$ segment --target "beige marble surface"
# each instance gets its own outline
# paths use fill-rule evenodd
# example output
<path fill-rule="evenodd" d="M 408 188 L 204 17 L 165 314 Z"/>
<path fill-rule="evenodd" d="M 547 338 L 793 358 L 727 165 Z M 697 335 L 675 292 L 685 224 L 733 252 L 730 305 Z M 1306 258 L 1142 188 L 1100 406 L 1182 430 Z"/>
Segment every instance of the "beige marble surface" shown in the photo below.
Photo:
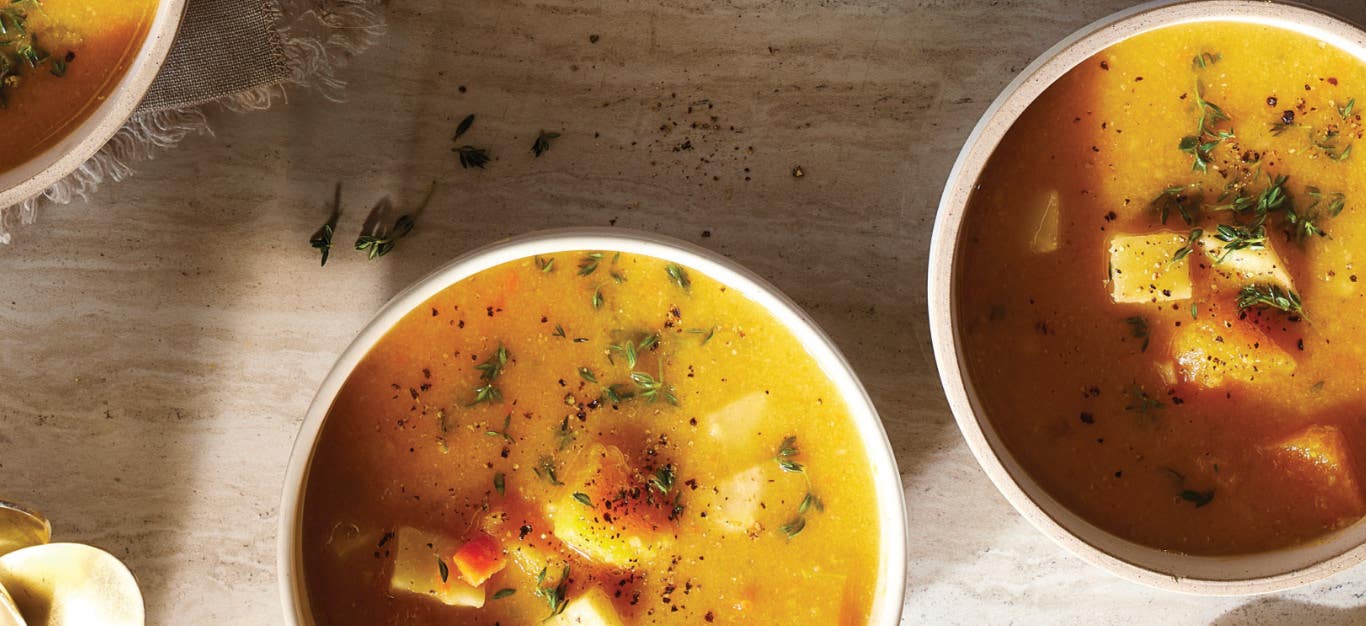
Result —
<path fill-rule="evenodd" d="M 1349 623 L 1366 619 L 1366 569 L 1290 593 L 1254 599 L 1196 598 L 1154 591 L 1115 579 L 1062 552 L 1019 518 L 990 485 L 961 442 L 940 392 L 925 327 L 924 261 L 938 193 L 960 144 L 991 99 L 1032 58 L 1071 30 L 1130 3 L 1120 0 L 918 1 L 673 0 L 628 2 L 394 0 L 390 38 L 344 73 L 354 82 L 350 103 L 337 105 L 302 93 L 265 114 L 215 116 L 216 136 L 195 138 L 84 205 L 49 210 L 0 252 L 0 494 L 41 507 L 55 520 L 56 538 L 96 543 L 125 558 L 142 583 L 154 624 L 272 624 L 281 621 L 275 579 L 276 510 L 283 470 L 297 425 L 324 371 L 373 312 L 401 287 L 460 253 L 495 238 L 545 227 L 608 224 L 667 233 L 725 253 L 771 279 L 811 311 L 849 355 L 882 412 L 903 473 L 912 532 L 906 623 Z M 305 242 L 324 217 L 333 183 L 346 182 L 340 243 L 351 241 L 369 205 L 385 194 L 412 203 L 433 178 L 442 186 L 414 233 L 391 256 L 372 262 L 341 248 L 325 269 Z M 467 141 L 492 148 L 495 158 L 486 171 L 461 171 L 449 151 L 454 123 L 471 111 L 479 117 Z M 538 128 L 564 134 L 544 157 L 533 160 L 527 150 Z M 1323 0 L 1316 3 L 1366 23 L 1363 0 Z"/>

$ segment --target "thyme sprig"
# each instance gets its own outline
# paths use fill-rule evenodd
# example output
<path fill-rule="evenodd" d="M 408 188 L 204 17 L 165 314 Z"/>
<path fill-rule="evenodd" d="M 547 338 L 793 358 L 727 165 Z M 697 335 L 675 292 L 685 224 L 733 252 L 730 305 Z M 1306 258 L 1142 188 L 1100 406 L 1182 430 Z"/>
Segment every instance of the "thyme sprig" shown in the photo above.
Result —
<path fill-rule="evenodd" d="M 685 291 L 690 291 L 691 284 L 691 280 L 686 270 L 678 265 L 670 263 L 665 266 L 665 271 L 672 282 Z"/>
<path fill-rule="evenodd" d="M 650 487 L 656 490 L 662 495 L 667 495 L 674 486 L 676 478 L 674 469 L 672 464 L 667 464 L 656 469 L 655 473 L 649 480 Z"/>
<path fill-rule="evenodd" d="M 321 259 L 320 266 L 325 266 L 329 256 L 330 250 L 333 245 L 332 241 L 333 235 L 333 224 L 326 222 L 309 242 L 311 246 L 321 252 Z"/>
<path fill-rule="evenodd" d="M 1148 322 L 1143 316 L 1133 316 L 1125 319 L 1125 322 L 1129 325 L 1131 334 L 1134 338 L 1142 340 L 1141 348 L 1141 352 L 1146 352 L 1149 346 L 1150 340 L 1150 334 Z"/>
<path fill-rule="evenodd" d="M 639 341 L 629 338 L 619 343 L 609 344 L 608 360 L 615 364 L 613 354 L 617 353 L 623 356 L 629 369 L 635 369 L 639 359 L 639 355 L 655 347 L 659 341 L 659 335 L 655 333 L 641 333 Z"/>
<path fill-rule="evenodd" d="M 1193 69 L 1197 70 L 1202 70 L 1222 60 L 1222 55 L 1219 53 L 1211 53 L 1203 50 L 1201 53 L 1193 58 L 1192 65 Z"/>
<path fill-rule="evenodd" d="M 1132 384 L 1127 391 L 1130 398 L 1130 403 L 1123 408 L 1127 411 L 1132 411 L 1144 416 L 1148 416 L 1154 411 L 1158 411 L 1165 408 L 1165 404 L 1160 400 L 1151 396 L 1142 387 L 1137 384 Z"/>
<path fill-rule="evenodd" d="M 1158 215 L 1162 224 L 1166 224 L 1170 214 L 1175 210 L 1188 225 L 1195 223 L 1200 206 L 1201 198 L 1198 193 L 1193 193 L 1185 186 L 1173 186 L 1165 189 L 1149 203 L 1149 209 Z"/>
<path fill-rule="evenodd" d="M 1228 255 L 1239 250 L 1250 249 L 1254 250 L 1265 248 L 1267 238 L 1264 226 L 1259 224 L 1251 229 L 1236 225 L 1220 224 L 1217 228 L 1215 238 L 1224 243 L 1220 256 L 1214 261 L 1214 265 L 1218 265 L 1223 262 Z"/>
<path fill-rule="evenodd" d="M 495 351 L 489 358 L 474 368 L 481 372 L 479 379 L 485 383 L 475 389 L 475 399 L 467 406 L 472 406 L 484 402 L 494 403 L 502 401 L 502 393 L 493 383 L 501 375 L 509 359 L 509 353 L 500 341 Z"/>
<path fill-rule="evenodd" d="M 1203 229 L 1197 228 L 1190 231 L 1184 244 L 1174 252 L 1170 264 L 1178 263 L 1190 255 L 1194 250 L 1194 246 L 1203 235 Z"/>
<path fill-rule="evenodd" d="M 414 207 L 413 211 L 399 216 L 392 227 L 386 231 L 376 231 L 360 235 L 355 244 L 355 249 L 366 253 L 369 261 L 385 255 L 392 251 L 398 240 L 408 235 L 413 229 L 415 225 L 415 215 L 419 214 L 426 208 L 434 194 L 438 182 L 432 181 L 426 193 L 420 203 Z"/>
<path fill-rule="evenodd" d="M 596 271 L 604 255 L 600 252 L 586 254 L 580 261 L 578 267 L 578 276 L 586 276 L 590 275 Z"/>
<path fill-rule="evenodd" d="M 540 458 L 537 466 L 533 467 L 533 473 L 538 477 L 548 481 L 552 485 L 559 486 L 564 484 L 558 478 L 555 465 L 553 458 L 546 456 Z"/>
<path fill-rule="evenodd" d="M 494 430 L 491 428 L 485 431 L 485 435 L 491 437 L 498 437 L 510 443 L 515 442 L 508 432 L 510 427 L 511 415 L 509 412 L 505 417 L 502 429 L 500 430 Z"/>
<path fill-rule="evenodd" d="M 320 266 L 325 266 L 333 244 L 332 240 L 335 228 L 341 213 L 341 191 L 342 185 L 339 181 L 334 188 L 334 196 L 331 210 L 327 221 L 315 234 L 310 240 L 310 245 L 321 252 L 321 261 Z"/>
<path fill-rule="evenodd" d="M 679 402 L 673 390 L 672 386 L 665 383 L 662 378 L 657 379 L 645 372 L 635 371 L 629 376 L 639 390 L 639 395 L 646 399 L 648 403 L 653 403 L 662 399 L 672 405 L 677 406 Z"/>
<path fill-rule="evenodd" d="M 567 594 L 571 571 L 569 565 L 564 565 L 559 581 L 552 587 L 545 584 L 548 568 L 544 568 L 537 574 L 537 587 L 534 592 L 535 596 L 545 600 L 551 612 L 543 621 L 554 617 L 563 613 L 568 601 Z"/>
<path fill-rule="evenodd" d="M 1204 99 L 1201 85 L 1197 79 L 1194 91 L 1195 100 L 1200 111 L 1197 128 L 1194 134 L 1183 137 L 1178 144 L 1180 150 L 1192 156 L 1193 160 L 1192 170 L 1207 172 L 1213 150 L 1222 142 L 1235 137 L 1232 128 L 1219 128 L 1218 124 L 1230 121 L 1229 116 L 1217 105 Z"/>
<path fill-rule="evenodd" d="M 1300 296 L 1294 291 L 1272 284 L 1254 284 L 1242 287 L 1238 294 L 1237 307 L 1240 312 L 1244 311 L 1250 308 L 1270 308 L 1293 314 L 1298 314 L 1307 321 Z"/>
<path fill-rule="evenodd" d="M 804 466 L 796 461 L 795 457 L 800 454 L 796 436 L 790 435 L 783 439 L 774 458 L 784 472 L 801 474 L 806 481 L 807 491 L 803 499 L 798 505 L 795 515 L 787 522 L 780 526 L 779 530 L 790 540 L 804 530 L 806 526 L 808 513 L 813 509 L 819 512 L 824 512 L 825 508 L 824 502 L 817 496 L 812 488 L 811 479 Z"/>

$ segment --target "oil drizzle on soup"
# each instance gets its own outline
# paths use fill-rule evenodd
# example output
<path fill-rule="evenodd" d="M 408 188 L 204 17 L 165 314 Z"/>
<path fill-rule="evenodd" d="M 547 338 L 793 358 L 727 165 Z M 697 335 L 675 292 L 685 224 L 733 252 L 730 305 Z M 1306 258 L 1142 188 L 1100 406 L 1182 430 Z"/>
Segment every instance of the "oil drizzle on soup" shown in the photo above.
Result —
<path fill-rule="evenodd" d="M 1352 55 L 1300 34 L 1252 24 L 1204 23 L 1163 28 L 1115 45 L 1069 72 L 1026 111 L 990 160 L 967 213 L 957 294 L 969 372 L 984 408 L 1010 452 L 1045 489 L 1081 516 L 1124 538 L 1162 549 L 1214 556 L 1263 551 L 1312 540 L 1360 519 L 1364 509 L 1360 484 L 1366 441 L 1361 419 L 1366 391 L 1357 379 L 1366 362 L 1363 274 L 1366 248 L 1366 146 L 1362 146 L 1366 67 Z"/>
<path fill-rule="evenodd" d="M 408 314 L 366 356 L 346 381 L 327 417 L 310 466 L 303 517 L 305 579 L 312 613 L 320 624 L 523 623 L 784 623 L 861 624 L 867 622 L 879 564 L 877 513 L 866 454 L 837 390 L 790 332 L 753 302 L 704 275 L 655 258 L 586 250 L 523 259 L 485 271 L 452 286 Z"/>

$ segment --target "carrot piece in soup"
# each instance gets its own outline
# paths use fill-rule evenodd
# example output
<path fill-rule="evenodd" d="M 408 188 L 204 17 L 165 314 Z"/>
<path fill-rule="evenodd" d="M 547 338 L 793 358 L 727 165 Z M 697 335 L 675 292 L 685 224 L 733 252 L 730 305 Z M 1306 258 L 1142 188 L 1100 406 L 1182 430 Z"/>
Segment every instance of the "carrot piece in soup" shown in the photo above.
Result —
<path fill-rule="evenodd" d="M 452 561 L 465 581 L 474 586 L 482 585 L 486 580 L 504 568 L 506 564 L 506 559 L 497 540 L 485 533 L 480 532 L 461 546 L 452 557 Z"/>

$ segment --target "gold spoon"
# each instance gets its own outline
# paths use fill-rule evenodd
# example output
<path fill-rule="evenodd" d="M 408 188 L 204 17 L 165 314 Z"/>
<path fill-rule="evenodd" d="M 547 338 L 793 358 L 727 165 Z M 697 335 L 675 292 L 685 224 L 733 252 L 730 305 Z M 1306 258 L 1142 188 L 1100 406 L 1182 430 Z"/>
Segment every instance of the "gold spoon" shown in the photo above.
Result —
<path fill-rule="evenodd" d="M 0 583 L 10 594 L 19 613 L 29 626 L 143 626 L 145 618 L 143 600 L 135 579 L 123 563 L 103 550 L 81 544 L 51 543 L 21 549 L 0 557 Z"/>
<path fill-rule="evenodd" d="M 0 586 L 0 626 L 26 626 L 26 623 L 19 611 L 13 600 L 3 586 Z"/>
<path fill-rule="evenodd" d="M 51 526 L 48 520 L 38 512 L 13 503 L 0 500 L 0 556 L 26 547 L 48 543 L 51 538 Z"/>

